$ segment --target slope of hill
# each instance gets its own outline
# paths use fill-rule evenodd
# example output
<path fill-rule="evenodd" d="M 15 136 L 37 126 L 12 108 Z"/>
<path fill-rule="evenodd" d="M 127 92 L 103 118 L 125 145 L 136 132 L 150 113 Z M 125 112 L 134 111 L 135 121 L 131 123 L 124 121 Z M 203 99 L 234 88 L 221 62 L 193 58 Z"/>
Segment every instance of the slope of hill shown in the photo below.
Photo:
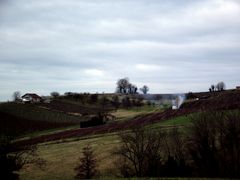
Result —
<path fill-rule="evenodd" d="M 187 109 L 198 110 L 202 109 L 209 110 L 213 109 L 211 110 L 226 109 L 224 110 L 231 109 L 240 109 L 240 91 L 238 90 L 230 90 L 226 91 L 207 92 L 201 93 L 195 93 L 191 94 L 191 97 L 180 107 L 183 109 Z"/>
<path fill-rule="evenodd" d="M 121 130 L 124 130 L 142 125 L 146 125 L 158 122 L 177 117 L 205 110 L 221 110 L 240 109 L 240 91 L 224 91 L 226 92 L 210 93 L 204 93 L 204 95 L 198 97 L 198 99 L 193 99 L 183 104 L 179 110 L 173 110 L 169 109 L 163 112 L 157 112 L 137 117 L 133 119 L 122 122 L 116 122 L 96 127 L 71 130 L 54 134 L 42 136 L 37 138 L 31 139 L 25 141 L 19 142 L 19 144 L 23 143 L 32 144 L 62 139 L 66 138 L 77 137 L 96 134 L 113 132 Z M 206 94 L 208 97 L 206 98 Z"/>
<path fill-rule="evenodd" d="M 55 128 L 66 127 L 75 125 L 79 125 L 80 121 L 84 120 L 83 119 L 82 117 L 78 116 L 70 115 L 63 112 L 50 110 L 45 108 L 40 107 L 33 104 L 6 103 L 2 103 L 1 105 L 0 103 L 0 123 L 1 129 L 0 134 L 4 134 L 8 133 L 16 135 L 21 135 L 33 132 L 45 130 Z"/>
<path fill-rule="evenodd" d="M 0 118 L 1 116 L 0 125 L 0 135 L 4 135 L 19 136 L 30 133 L 44 130 L 63 127 L 66 127 L 74 125 L 76 123 L 70 122 L 61 122 L 41 121 L 26 119 L 22 117 L 15 116 L 4 112 L 0 112 Z"/>
<path fill-rule="evenodd" d="M 41 106 L 47 108 L 51 110 L 55 110 L 60 111 L 66 113 L 74 113 L 78 114 L 83 115 L 95 114 L 99 112 L 107 112 L 115 110 L 115 108 L 109 107 L 95 106 L 92 104 L 91 106 L 85 105 L 80 104 L 82 103 L 77 103 L 73 101 L 67 100 L 69 101 L 63 100 L 54 100 L 50 103 L 43 103 L 38 106 Z"/>

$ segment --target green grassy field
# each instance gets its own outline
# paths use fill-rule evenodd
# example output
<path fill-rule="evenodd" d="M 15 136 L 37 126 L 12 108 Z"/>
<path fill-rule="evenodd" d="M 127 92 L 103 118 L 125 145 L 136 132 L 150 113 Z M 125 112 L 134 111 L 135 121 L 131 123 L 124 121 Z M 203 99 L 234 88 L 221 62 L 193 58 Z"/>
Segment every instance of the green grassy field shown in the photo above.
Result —
<path fill-rule="evenodd" d="M 61 142 L 63 143 L 56 142 L 52 142 L 48 144 L 42 144 L 38 146 L 38 153 L 40 157 L 46 160 L 46 166 L 44 170 L 40 169 L 34 165 L 25 166 L 22 170 L 20 174 L 21 179 L 44 179 L 48 180 L 53 179 L 74 179 L 74 174 L 75 176 L 74 169 L 78 162 L 78 158 L 80 157 L 82 148 L 89 143 L 93 147 L 94 151 L 97 156 L 98 162 L 100 166 L 99 170 L 102 176 L 106 177 L 113 173 L 114 169 L 112 169 L 113 165 L 114 159 L 111 155 L 113 148 L 117 146 L 119 142 L 118 137 L 114 134 L 107 134 L 100 137 L 89 137 L 86 139 L 81 139 L 79 140 L 75 139 L 67 140 L 67 142 Z"/>
<path fill-rule="evenodd" d="M 131 119 L 137 116 L 147 114 L 158 111 L 162 111 L 161 110 L 159 107 L 155 106 L 149 106 L 145 105 L 147 106 L 138 107 L 134 107 L 127 109 L 118 109 L 117 111 L 112 113 L 116 118 L 116 121 L 122 121 Z"/>
<path fill-rule="evenodd" d="M 191 122 L 192 115 L 193 116 L 197 115 L 195 114 L 191 114 L 186 116 L 184 115 L 185 116 L 181 116 L 171 119 L 162 121 L 157 123 L 151 124 L 146 127 L 150 128 L 165 128 L 178 126 L 179 127 L 184 127 L 190 124 Z"/>
<path fill-rule="evenodd" d="M 92 146 L 95 153 L 97 157 L 99 167 L 100 175 L 100 179 L 120 179 L 115 177 L 118 173 L 117 169 L 115 168 L 116 158 L 112 153 L 115 148 L 119 145 L 120 141 L 118 137 L 117 133 L 112 133 L 108 134 L 101 134 L 87 137 L 66 139 L 53 142 L 44 143 L 38 145 L 38 149 L 37 151 L 40 157 L 46 160 L 46 166 L 44 170 L 39 169 L 36 165 L 32 164 L 27 165 L 21 170 L 20 174 L 20 178 L 25 180 L 36 179 L 42 179 L 46 180 L 55 179 L 74 179 L 75 174 L 74 169 L 78 163 L 78 160 L 81 155 L 81 151 L 84 146 L 88 144 Z M 191 117 L 196 116 L 197 113 L 185 116 L 181 116 L 153 124 L 147 126 L 147 128 L 160 128 L 167 129 L 176 126 L 183 128 L 191 123 Z M 159 178 L 162 180 L 207 180 L 210 178 Z M 126 111 L 118 112 L 126 115 L 131 112 L 130 110 L 126 112 Z M 226 113 L 236 112 L 234 111 L 226 111 Z M 133 180 L 139 178 L 129 178 Z M 153 179 L 160 179 L 158 178 L 150 178 Z"/>
<path fill-rule="evenodd" d="M 100 179 L 124 179 L 122 178 L 117 178 L 117 174 L 119 173 L 115 167 L 116 157 L 112 153 L 114 149 L 118 146 L 120 142 L 116 132 L 111 134 L 107 134 L 91 136 L 83 138 L 76 138 L 68 139 L 60 141 L 46 143 L 44 144 L 40 144 L 37 151 L 40 157 L 46 160 L 46 165 L 44 169 L 39 169 L 36 165 L 32 164 L 27 165 L 21 170 L 20 175 L 20 179 L 27 180 L 33 179 L 40 180 L 47 180 L 58 179 L 67 180 L 74 179 L 75 174 L 74 169 L 78 163 L 82 148 L 89 143 L 92 147 L 97 157 L 99 167 L 98 169 L 100 172 Z M 208 180 L 208 178 L 160 178 L 162 180 Z M 139 178 L 129 178 L 132 180 L 139 179 Z M 154 180 L 159 178 L 150 178 Z M 142 179 L 150 179 L 148 178 L 140 178 Z"/>
<path fill-rule="evenodd" d="M 18 140 L 21 140 L 33 138 L 44 135 L 52 134 L 64 131 L 76 129 L 79 129 L 79 125 L 74 125 L 65 127 L 53 128 L 45 130 L 37 131 L 36 131 L 29 133 L 23 135 L 18 137 Z"/>
<path fill-rule="evenodd" d="M 103 134 L 91 136 L 80 138 L 74 138 L 40 144 L 38 147 L 38 153 L 40 157 L 46 160 L 46 166 L 44 170 L 40 169 L 33 164 L 31 164 L 23 168 L 21 172 L 21 179 L 74 179 L 75 174 L 74 169 L 78 162 L 78 158 L 80 157 L 82 148 L 89 143 L 92 146 L 94 151 L 97 156 L 100 174 L 102 179 L 116 179 L 115 175 L 118 174 L 117 170 L 114 168 L 115 158 L 112 154 L 113 150 L 119 145 L 119 139 L 117 133 L 112 133 L 110 134 Z M 184 122 L 183 117 L 168 120 L 162 124 L 162 122 L 154 124 L 154 128 L 158 128 L 163 127 L 168 123 L 177 122 L 178 125 L 180 122 Z"/>

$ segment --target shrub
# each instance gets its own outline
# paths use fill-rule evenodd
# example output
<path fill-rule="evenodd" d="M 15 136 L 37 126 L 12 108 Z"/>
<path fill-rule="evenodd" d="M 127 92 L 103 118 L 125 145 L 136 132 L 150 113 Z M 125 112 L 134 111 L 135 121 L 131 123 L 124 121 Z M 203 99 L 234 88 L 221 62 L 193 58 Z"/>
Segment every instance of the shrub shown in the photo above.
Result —
<path fill-rule="evenodd" d="M 88 145 L 84 147 L 82 153 L 82 157 L 79 158 L 80 163 L 75 169 L 75 170 L 77 173 L 75 177 L 77 179 L 90 179 L 96 176 L 98 171 L 97 170 L 97 161 L 94 154 L 92 149 L 90 145 Z"/>

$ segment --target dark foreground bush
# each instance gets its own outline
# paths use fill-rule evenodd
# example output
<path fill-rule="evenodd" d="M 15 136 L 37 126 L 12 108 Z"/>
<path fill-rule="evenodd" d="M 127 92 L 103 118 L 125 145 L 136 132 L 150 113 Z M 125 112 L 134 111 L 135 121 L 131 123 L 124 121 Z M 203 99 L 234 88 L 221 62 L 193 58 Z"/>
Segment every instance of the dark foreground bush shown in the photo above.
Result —
<path fill-rule="evenodd" d="M 5 136 L 1 135 L 0 138 L 0 179 L 15 180 L 19 179 L 19 175 L 18 173 L 19 171 L 25 164 L 32 163 L 36 164 L 38 167 L 42 169 L 45 165 L 45 161 L 37 155 L 36 150 L 36 146 L 25 146 L 19 147 L 10 142 L 13 140 L 11 136 Z"/>
<path fill-rule="evenodd" d="M 199 177 L 205 177 L 240 178 L 240 114 L 236 112 L 231 113 L 221 112 L 204 112 L 192 117 L 192 123 L 188 128 L 187 132 L 181 133 L 175 128 L 167 132 L 162 130 L 148 130 L 141 127 L 136 129 L 132 129 L 130 133 L 120 133 L 121 146 L 113 153 L 119 157 L 117 167 L 122 176 L 127 177 L 137 176 L 138 177 L 188 177 L 192 176 Z"/>
<path fill-rule="evenodd" d="M 198 176 L 215 177 L 240 178 L 240 114 L 237 112 L 228 113 L 224 112 L 205 112 L 194 118 L 190 130 L 188 144 L 188 149 L 191 156 L 191 160 L 193 161 L 193 167 L 195 168 L 195 172 Z"/>
<path fill-rule="evenodd" d="M 171 147 L 175 142 L 169 144 L 169 134 L 163 131 L 148 130 L 141 127 L 134 129 L 129 133 L 122 133 L 119 135 L 122 142 L 122 145 L 113 153 L 119 157 L 117 167 L 122 175 L 122 176 L 127 177 L 131 176 L 144 177 L 174 176 L 189 176 L 189 171 L 185 161 L 184 157 L 179 157 L 183 150 L 182 144 L 178 144 L 178 149 L 171 149 Z M 171 140 L 181 140 L 176 138 Z M 170 153 L 170 149 L 172 150 Z"/>

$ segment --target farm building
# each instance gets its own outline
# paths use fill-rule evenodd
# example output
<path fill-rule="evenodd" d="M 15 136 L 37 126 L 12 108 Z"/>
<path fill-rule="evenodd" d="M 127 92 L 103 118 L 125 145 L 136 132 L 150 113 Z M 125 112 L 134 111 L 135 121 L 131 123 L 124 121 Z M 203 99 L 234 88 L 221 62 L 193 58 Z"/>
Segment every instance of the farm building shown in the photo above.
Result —
<path fill-rule="evenodd" d="M 41 102 L 42 98 L 36 94 L 32 93 L 28 93 L 22 96 L 22 101 L 25 103 L 37 103 Z"/>

